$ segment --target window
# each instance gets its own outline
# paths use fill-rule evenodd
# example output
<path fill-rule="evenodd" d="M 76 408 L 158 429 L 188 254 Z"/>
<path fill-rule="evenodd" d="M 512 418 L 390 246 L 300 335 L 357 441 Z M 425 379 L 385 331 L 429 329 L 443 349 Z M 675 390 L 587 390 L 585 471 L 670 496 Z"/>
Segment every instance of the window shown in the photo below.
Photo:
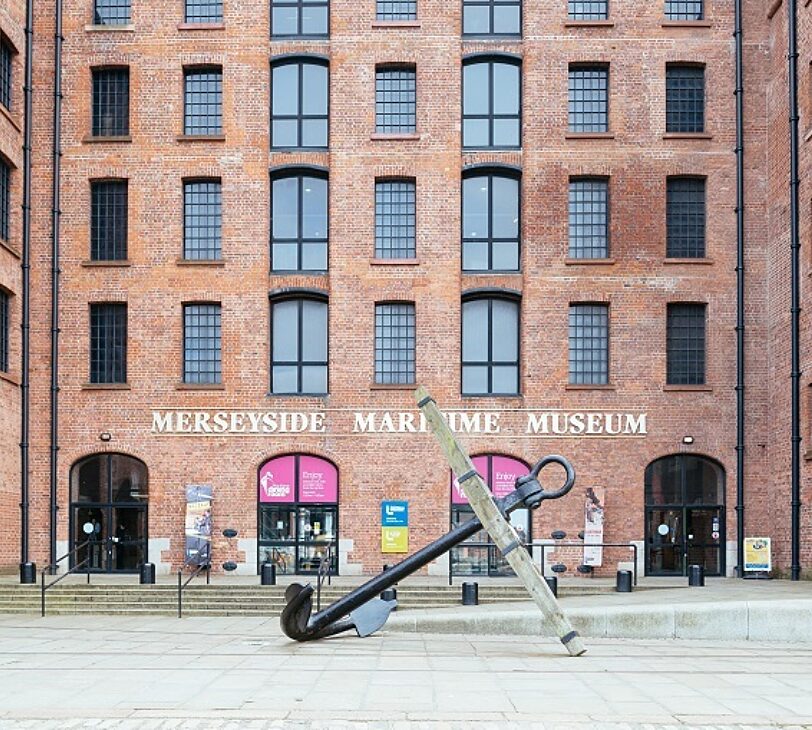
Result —
<path fill-rule="evenodd" d="M 463 242 L 462 265 L 464 271 L 519 271 L 520 191 L 520 178 L 494 172 L 483 174 L 473 174 L 463 178 Z"/>
<path fill-rule="evenodd" d="M 705 190 L 706 186 L 704 178 L 672 177 L 667 179 L 667 249 L 666 256 L 672 258 L 705 258 L 706 196 Z"/>
<path fill-rule="evenodd" d="M 276 178 L 272 183 L 272 222 L 271 265 L 272 271 L 326 271 L 328 267 L 328 178 L 304 172 Z"/>
<path fill-rule="evenodd" d="M 91 259 L 99 261 L 104 260 L 127 260 L 128 189 L 126 181 L 100 181 L 91 183 Z"/>
<path fill-rule="evenodd" d="M 272 110 L 271 147 L 276 148 L 326 148 L 328 144 L 328 70 L 327 63 L 296 60 L 272 65 Z"/>
<path fill-rule="evenodd" d="M 219 23 L 223 21 L 223 0 L 186 0 L 185 15 L 185 21 L 188 23 Z"/>
<path fill-rule="evenodd" d="M 463 35 L 472 35 L 477 36 L 486 35 L 517 36 L 521 35 L 521 0 L 463 0 Z"/>
<path fill-rule="evenodd" d="M 328 35 L 328 0 L 272 0 L 271 19 L 271 37 L 310 36 L 323 37 Z"/>
<path fill-rule="evenodd" d="M 383 259 L 412 259 L 416 257 L 416 183 L 412 180 L 382 180 L 375 183 L 375 257 Z"/>
<path fill-rule="evenodd" d="M 129 134 L 129 68 L 114 68 L 112 69 L 92 69 L 93 85 L 92 136 L 111 136 L 125 136 Z"/>
<path fill-rule="evenodd" d="M 217 260 L 221 259 L 222 209 L 221 182 L 217 180 L 198 180 L 184 182 L 184 237 L 183 258 L 187 260 Z"/>
<path fill-rule="evenodd" d="M 312 299 L 287 299 L 272 302 L 272 342 L 271 393 L 276 394 L 293 394 L 326 395 L 328 391 L 328 307 L 326 300 Z"/>
<path fill-rule="evenodd" d="M 183 311 L 184 316 L 183 325 L 183 382 L 187 384 L 218 384 L 222 382 L 221 347 L 221 305 L 216 303 L 184 304 Z"/>
<path fill-rule="evenodd" d="M 608 180 L 597 178 L 576 178 L 569 181 L 569 257 L 576 259 L 602 259 L 609 257 L 609 203 Z"/>
<path fill-rule="evenodd" d="M 669 64 L 666 69 L 666 131 L 670 133 L 699 133 L 704 131 L 704 101 L 705 75 L 704 68 L 700 66 L 679 65 Z"/>
<path fill-rule="evenodd" d="M 417 20 L 417 0 L 377 0 L 377 20 L 382 21 L 413 20 Z"/>
<path fill-rule="evenodd" d="M 11 109 L 12 87 L 13 52 L 11 47 L 1 35 L 0 37 L 0 104 L 9 110 Z"/>
<path fill-rule="evenodd" d="M 519 62 L 490 60 L 466 63 L 463 67 L 463 146 L 467 148 L 519 148 L 521 144 L 521 67 Z"/>
<path fill-rule="evenodd" d="M 667 313 L 667 385 L 701 385 L 705 384 L 706 316 L 706 304 L 668 304 Z"/>
<path fill-rule="evenodd" d="M 519 393 L 519 302 L 502 298 L 477 298 L 464 301 L 462 307 L 462 395 L 515 395 Z"/>
<path fill-rule="evenodd" d="M 222 68 L 203 68 L 185 71 L 185 84 L 184 135 L 220 135 L 222 131 Z"/>
<path fill-rule="evenodd" d="M 9 165 L 0 157 L 0 239 L 8 242 L 10 238 L 10 188 L 11 170 Z"/>
<path fill-rule="evenodd" d="M 608 132 L 608 67 L 602 66 L 570 66 L 569 73 L 569 132 Z"/>
<path fill-rule="evenodd" d="M 95 0 L 94 5 L 94 24 L 99 25 L 124 25 L 129 24 L 131 20 L 130 15 L 131 10 L 130 5 L 130 0 Z"/>
<path fill-rule="evenodd" d="M 665 0 L 665 14 L 667 19 L 672 20 L 703 20 L 703 0 Z"/>
<path fill-rule="evenodd" d="M 583 21 L 590 20 L 599 20 L 608 18 L 608 0 L 568 0 L 568 18 L 571 20 Z"/>
<path fill-rule="evenodd" d="M 375 308 L 375 382 L 379 384 L 415 384 L 415 305 L 410 303 L 394 303 L 392 304 L 377 304 Z"/>
<path fill-rule="evenodd" d="M 607 305 L 597 304 L 572 304 L 569 311 L 569 384 L 608 385 L 609 348 L 608 343 L 609 314 Z"/>
<path fill-rule="evenodd" d="M 10 331 L 10 295 L 5 291 L 0 289 L 0 371 L 7 373 L 9 372 L 9 353 Z"/>
<path fill-rule="evenodd" d="M 393 134 L 414 133 L 416 129 L 416 72 L 414 68 L 402 68 L 380 67 L 376 69 L 376 133 Z"/>
<path fill-rule="evenodd" d="M 90 304 L 90 383 L 127 383 L 127 305 L 123 303 Z"/>

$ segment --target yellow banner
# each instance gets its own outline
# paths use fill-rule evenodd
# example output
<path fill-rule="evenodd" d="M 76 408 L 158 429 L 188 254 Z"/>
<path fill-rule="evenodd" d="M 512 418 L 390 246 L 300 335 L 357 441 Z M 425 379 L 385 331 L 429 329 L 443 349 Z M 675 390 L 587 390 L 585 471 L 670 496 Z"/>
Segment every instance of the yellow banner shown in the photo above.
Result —
<path fill-rule="evenodd" d="M 383 553 L 408 553 L 408 538 L 409 528 L 405 527 L 381 527 L 381 549 Z"/>
<path fill-rule="evenodd" d="M 770 538 L 745 538 L 744 543 L 744 571 L 765 571 L 769 572 L 771 569 L 771 542 Z"/>

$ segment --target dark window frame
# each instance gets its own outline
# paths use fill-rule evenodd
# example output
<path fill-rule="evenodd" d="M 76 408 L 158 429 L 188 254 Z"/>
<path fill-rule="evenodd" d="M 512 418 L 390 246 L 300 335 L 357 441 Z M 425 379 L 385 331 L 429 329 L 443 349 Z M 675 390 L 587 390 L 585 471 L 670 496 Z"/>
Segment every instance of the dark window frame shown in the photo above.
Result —
<path fill-rule="evenodd" d="M 665 0 L 664 5 L 664 14 L 667 19 L 673 21 L 692 21 L 703 20 L 705 16 L 704 0 Z"/>
<path fill-rule="evenodd" d="M 381 135 L 411 135 L 417 133 L 417 100 L 418 96 L 417 81 L 417 68 L 415 64 L 382 63 L 375 66 L 375 133 Z M 403 84 L 413 82 L 413 89 L 406 88 L 392 89 L 386 86 L 394 83 Z M 386 99 L 390 94 L 407 95 L 406 101 Z M 400 120 L 405 117 L 407 121 L 405 124 L 386 122 L 387 118 Z M 404 77 L 386 77 L 390 74 L 411 74 L 411 79 Z M 402 113 L 399 108 L 405 105 L 411 106 L 411 110 Z M 413 94 L 413 100 L 408 99 L 409 94 Z"/>
<path fill-rule="evenodd" d="M 494 0 L 463 0 L 462 15 L 462 38 L 521 38 L 523 33 L 524 9 L 522 0 L 497 2 Z M 495 6 L 510 7 L 518 7 L 519 11 L 519 28 L 518 32 L 512 33 L 497 33 L 493 31 L 494 26 Z M 466 8 L 473 7 L 484 7 L 488 7 L 489 15 L 489 24 L 490 32 L 486 33 L 466 33 L 464 29 L 465 27 L 465 14 Z"/>
<path fill-rule="evenodd" d="M 666 258 L 704 259 L 707 255 L 707 178 L 703 176 L 677 175 L 666 178 Z M 696 196 L 697 200 L 688 200 L 686 196 Z M 676 200 L 677 196 L 682 196 L 684 200 Z M 690 189 L 695 183 L 697 188 Z M 681 206 L 682 210 L 677 210 L 677 206 Z"/>
<path fill-rule="evenodd" d="M 704 386 L 707 382 L 707 337 L 708 305 L 703 302 L 671 302 L 667 304 L 666 319 L 666 384 L 680 386 Z M 677 319 L 684 320 L 679 325 L 687 334 L 677 338 Z M 701 327 L 696 326 L 701 319 Z"/>
<path fill-rule="evenodd" d="M 329 0 L 323 0 L 323 2 L 305 2 L 302 0 L 271 0 L 270 15 L 270 33 L 272 39 L 311 38 L 317 39 L 324 38 L 328 38 L 330 34 L 330 7 Z M 297 12 L 297 28 L 299 32 L 292 34 L 275 34 L 273 28 L 273 12 L 274 8 L 285 8 L 283 7 L 296 8 Z M 325 33 L 303 33 L 303 12 L 305 8 L 327 8 L 327 29 Z"/>
<path fill-rule="evenodd" d="M 11 307 L 13 299 L 13 294 L 5 289 L 0 287 L 0 372 L 9 373 L 10 345 L 10 338 L 11 330 L 10 326 L 11 314 Z"/>
<path fill-rule="evenodd" d="M 272 151 L 299 150 L 329 150 L 330 122 L 330 69 L 328 60 L 321 57 L 309 55 L 295 55 L 271 60 L 270 127 L 270 142 Z M 296 115 L 286 115 L 274 114 L 273 107 L 273 77 L 275 69 L 293 64 L 298 67 L 298 106 Z M 305 64 L 324 67 L 327 72 L 327 89 L 326 114 L 304 114 L 304 68 Z M 294 146 L 275 146 L 273 128 L 276 120 L 295 120 L 297 124 L 297 137 L 299 144 Z M 306 120 L 324 120 L 326 129 L 324 145 L 303 145 L 303 125 Z"/>
<path fill-rule="evenodd" d="M 404 259 L 415 259 L 417 242 L 417 187 L 415 178 L 401 177 L 380 177 L 375 179 L 375 252 L 374 256 L 376 260 Z M 385 205 L 394 206 L 407 206 L 406 212 L 391 212 L 389 222 L 381 209 Z M 407 218 L 405 237 L 393 233 L 382 235 L 388 231 L 403 227 L 394 222 L 403 217 Z M 403 202 L 399 200 L 395 202 L 382 200 L 381 195 L 405 195 L 411 198 Z M 394 186 L 396 185 L 407 185 L 409 189 L 398 190 L 393 188 L 385 191 L 382 186 Z M 389 256 L 392 251 L 407 255 Z M 388 247 L 382 244 L 389 242 Z M 405 240 L 405 245 L 399 245 Z"/>
<path fill-rule="evenodd" d="M 706 80 L 706 68 L 703 64 L 693 63 L 666 63 L 666 134 L 696 134 L 705 132 Z"/>
<path fill-rule="evenodd" d="M 182 255 L 184 261 L 222 261 L 222 219 L 223 215 L 222 196 L 222 179 L 217 177 L 209 178 L 186 178 L 182 180 L 183 190 L 183 246 Z M 202 208 L 206 206 L 217 205 L 217 212 L 213 214 L 216 220 L 213 226 L 209 220 L 210 215 L 206 209 L 203 213 L 190 210 L 190 195 L 203 195 L 208 196 L 214 193 L 219 199 L 215 202 L 207 201 L 203 204 L 192 201 L 192 204 Z M 197 236 L 191 238 L 189 234 L 191 230 L 216 232 L 213 237 Z M 218 185 L 216 190 L 203 189 L 192 190 L 192 186 L 209 186 Z M 206 220 L 190 226 L 190 219 Z M 191 254 L 205 252 L 205 256 Z M 204 242 L 209 245 L 201 246 L 199 242 Z M 197 243 L 194 247 L 189 243 Z"/>
<path fill-rule="evenodd" d="M 329 395 L 329 372 L 330 348 L 329 344 L 330 321 L 329 298 L 325 295 L 317 292 L 305 290 L 290 294 L 270 296 L 269 338 L 270 348 L 270 367 L 269 371 L 270 379 L 269 395 L 281 397 L 296 397 L 303 396 L 324 397 Z M 295 361 L 274 359 L 274 334 L 273 329 L 274 305 L 296 301 L 297 357 Z M 325 360 L 304 360 L 303 353 L 304 301 L 319 303 L 325 307 L 326 317 L 326 347 Z M 275 392 L 274 387 L 274 379 L 273 372 L 275 366 L 295 366 L 296 372 L 297 388 L 295 392 Z M 326 387 L 325 392 L 307 392 L 303 390 L 303 376 L 302 372 L 304 367 L 324 367 Z"/>
<path fill-rule="evenodd" d="M 575 21 L 583 21 L 606 20 L 609 18 L 609 0 L 568 0 L 568 20 Z"/>
<path fill-rule="evenodd" d="M 127 384 L 128 330 L 128 307 L 126 302 L 91 302 L 89 306 L 89 382 L 93 384 Z"/>
<path fill-rule="evenodd" d="M 524 77 L 522 63 L 522 59 L 513 56 L 497 54 L 493 55 L 477 55 L 463 60 L 462 83 L 462 137 L 464 150 L 518 150 L 522 148 L 523 104 L 523 83 Z M 494 83 L 494 68 L 496 64 L 510 65 L 518 68 L 518 94 L 519 106 L 517 114 L 498 114 L 494 113 L 496 91 Z M 478 64 L 488 64 L 488 114 L 465 114 L 465 68 Z M 466 145 L 465 140 L 465 121 L 468 119 L 480 120 L 485 118 L 488 122 L 488 132 L 489 144 L 484 146 Z M 498 120 L 518 120 L 518 145 L 500 145 L 494 144 L 494 128 Z"/>
<path fill-rule="evenodd" d="M 374 382 L 378 385 L 414 385 L 416 381 L 416 307 L 414 301 L 393 301 L 375 302 L 374 358 L 375 368 Z M 401 321 L 397 324 L 388 323 L 390 328 L 406 328 L 406 335 L 392 334 L 390 329 L 387 336 L 386 324 L 380 318 L 406 317 L 405 323 Z M 412 344 L 408 347 L 384 347 L 384 341 L 399 343 L 404 339 Z M 386 371 L 386 363 L 394 364 L 398 366 L 395 370 Z M 385 358 L 387 353 L 393 356 Z M 390 311 L 383 311 L 388 307 Z"/>
<path fill-rule="evenodd" d="M 223 23 L 223 0 L 185 0 L 184 7 L 184 22 L 190 24 L 200 24 Z"/>
<path fill-rule="evenodd" d="M 93 25 L 112 26 L 129 25 L 132 21 L 131 14 L 132 10 L 130 0 L 94 0 L 93 9 Z M 108 12 L 109 16 L 102 15 L 101 10 Z"/>
<path fill-rule="evenodd" d="M 128 233 L 129 211 L 128 199 L 129 187 L 127 179 L 115 178 L 111 179 L 90 179 L 91 214 L 90 229 L 90 259 L 94 261 L 120 261 L 128 259 Z M 113 206 L 113 218 L 108 221 L 102 221 L 102 210 L 98 207 L 103 202 L 108 215 L 110 206 Z M 118 200 L 102 201 L 100 197 L 104 191 L 109 196 L 121 198 Z M 108 238 L 107 234 L 111 232 L 112 228 L 112 235 Z"/>
<path fill-rule="evenodd" d="M 578 301 L 569 303 L 568 314 L 568 385 L 604 386 L 610 384 L 611 364 L 611 308 L 608 302 Z M 578 327 L 593 329 L 604 324 L 596 325 L 593 320 L 588 323 L 573 321 L 573 317 L 600 316 L 605 320 L 605 335 L 576 336 Z M 596 361 L 595 353 L 606 355 L 603 359 L 597 361 L 602 366 L 596 370 L 593 366 Z M 579 358 L 575 355 L 580 352 L 590 353 L 589 359 Z M 603 346 L 594 347 L 595 340 Z M 582 345 L 573 348 L 573 343 Z M 590 365 L 588 370 L 583 364 Z"/>
<path fill-rule="evenodd" d="M 11 194 L 12 166 L 4 157 L 0 155 L 0 239 L 6 242 L 10 242 L 11 216 Z"/>
<path fill-rule="evenodd" d="M 521 361 L 522 357 L 521 338 L 522 303 L 521 296 L 507 291 L 498 290 L 486 292 L 471 292 L 463 294 L 460 319 L 460 391 L 462 397 L 519 397 L 522 393 L 522 376 Z M 483 361 L 465 361 L 464 356 L 464 332 L 465 304 L 476 301 L 486 301 L 488 305 L 488 316 L 486 337 L 487 341 L 488 359 Z M 506 302 L 515 305 L 516 323 L 516 359 L 509 361 L 494 361 L 493 356 L 493 305 L 494 301 Z M 464 387 L 464 371 L 466 366 L 471 367 L 487 367 L 487 392 L 465 392 Z M 493 373 L 494 367 L 507 367 L 516 367 L 516 392 L 493 392 Z"/>
<path fill-rule="evenodd" d="M 183 136 L 202 137 L 218 137 L 223 135 L 224 125 L 223 105 L 224 89 L 224 74 L 222 65 L 192 65 L 183 67 Z M 216 86 L 215 88 L 198 91 L 193 91 L 188 87 L 192 77 L 201 77 L 194 80 L 198 83 L 207 82 Z M 219 106 L 219 114 L 191 114 L 190 106 L 203 107 L 208 108 L 211 104 L 216 110 Z M 204 95 L 208 96 L 214 95 L 214 101 L 204 101 L 200 99 L 190 99 L 194 95 Z M 202 77 L 219 75 L 219 87 L 217 78 L 207 79 Z M 212 124 L 211 120 L 215 120 L 216 126 Z"/>
<path fill-rule="evenodd" d="M 376 21 L 417 21 L 417 0 L 376 0 Z"/>
<path fill-rule="evenodd" d="M 572 259 L 599 260 L 610 258 L 611 250 L 611 201 L 610 180 L 609 176 L 571 176 L 569 180 L 568 193 L 568 257 Z M 594 239 L 600 241 L 600 236 L 597 237 L 591 234 L 573 236 L 573 231 L 582 226 L 592 229 L 598 226 L 592 223 L 587 224 L 573 223 L 573 215 L 595 215 L 594 211 L 573 211 L 573 203 L 577 204 L 601 205 L 605 207 L 605 215 L 602 224 L 604 245 L 602 255 L 595 255 L 596 251 L 600 253 L 601 247 L 594 244 Z M 601 184 L 605 191 L 605 200 L 596 202 L 595 198 L 573 201 L 573 193 L 578 191 L 573 191 L 573 185 L 593 185 Z M 594 192 L 593 188 L 580 191 L 585 194 Z M 589 239 L 588 246 L 578 243 Z M 590 255 L 580 255 L 588 251 Z"/>
<path fill-rule="evenodd" d="M 222 303 L 214 301 L 187 301 L 182 303 L 182 382 L 187 385 L 218 386 L 223 384 L 222 359 Z M 188 316 L 211 316 L 216 315 L 219 321 L 216 325 L 218 332 L 214 338 L 206 338 L 216 340 L 216 345 L 214 349 L 190 348 L 189 345 L 192 340 L 188 329 L 190 325 L 187 321 Z M 214 367 L 206 370 L 199 368 L 195 371 L 190 370 L 186 367 L 191 360 L 187 355 L 193 350 L 199 352 L 214 353 L 213 357 L 206 358 L 205 362 L 214 363 Z M 212 307 L 211 311 L 198 311 L 192 314 L 189 310 L 193 308 Z M 197 358 L 198 364 L 205 361 L 201 358 Z M 202 337 L 196 337 L 195 340 L 202 340 Z M 208 376 L 212 379 L 202 379 Z"/>
<path fill-rule="evenodd" d="M 116 137 L 129 136 L 130 132 L 130 66 L 104 66 L 91 68 L 91 86 L 92 90 L 91 117 L 91 136 L 96 137 Z M 114 88 L 124 80 L 124 87 Z M 105 122 L 105 117 L 112 117 L 111 122 Z M 101 88 L 104 83 L 106 88 Z"/>
<path fill-rule="evenodd" d="M 568 133 L 600 134 L 608 133 L 610 129 L 609 121 L 610 109 L 610 64 L 605 62 L 580 62 L 568 64 Z M 605 81 L 603 88 L 599 85 L 597 89 L 588 89 L 584 88 L 590 77 L 581 77 L 581 89 L 577 86 L 578 79 L 576 74 L 599 74 L 603 74 Z M 586 91 L 604 92 L 604 99 L 592 99 L 585 96 Z M 591 104 L 601 104 L 603 108 L 598 111 L 586 111 L 582 106 Z M 594 115 L 598 115 L 598 124 L 594 123 L 590 120 Z M 590 119 L 589 123 L 585 121 L 585 117 Z M 593 79 L 601 79 L 596 75 Z M 581 91 L 581 99 L 577 96 Z"/>
<path fill-rule="evenodd" d="M 15 58 L 17 51 L 4 34 L 0 33 L 0 106 L 4 106 L 6 110 L 11 111 L 13 102 L 13 86 L 14 66 Z"/>

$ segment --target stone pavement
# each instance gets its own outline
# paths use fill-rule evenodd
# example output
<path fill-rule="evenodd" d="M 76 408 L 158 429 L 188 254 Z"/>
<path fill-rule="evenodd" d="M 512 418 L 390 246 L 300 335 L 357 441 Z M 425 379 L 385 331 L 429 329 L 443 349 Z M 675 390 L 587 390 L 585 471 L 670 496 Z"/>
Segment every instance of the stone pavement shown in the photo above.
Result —
<path fill-rule="evenodd" d="M 569 658 L 559 643 L 545 638 L 381 633 L 363 640 L 351 635 L 300 645 L 282 636 L 276 619 L 240 617 L 174 619 L 166 617 L 0 617 L 0 729 L 130 728 L 301 728 L 333 730 L 423 728 L 430 730 L 490 730 L 507 726 L 519 730 L 609 730 L 677 727 L 812 727 L 812 645 L 746 642 L 590 639 L 585 657 Z"/>

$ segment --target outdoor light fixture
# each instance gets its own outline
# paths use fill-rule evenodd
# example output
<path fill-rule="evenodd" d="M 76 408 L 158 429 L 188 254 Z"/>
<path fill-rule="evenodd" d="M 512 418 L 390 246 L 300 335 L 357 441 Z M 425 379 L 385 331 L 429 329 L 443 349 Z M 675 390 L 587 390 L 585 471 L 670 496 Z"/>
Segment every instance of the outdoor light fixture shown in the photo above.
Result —
<path fill-rule="evenodd" d="M 682 440 L 683 444 L 693 444 L 694 440 L 695 439 L 691 436 L 684 436 Z"/>
<path fill-rule="evenodd" d="M 111 441 L 112 437 L 111 433 L 107 432 L 103 432 L 99 434 L 99 439 L 104 442 L 108 442 Z"/>

